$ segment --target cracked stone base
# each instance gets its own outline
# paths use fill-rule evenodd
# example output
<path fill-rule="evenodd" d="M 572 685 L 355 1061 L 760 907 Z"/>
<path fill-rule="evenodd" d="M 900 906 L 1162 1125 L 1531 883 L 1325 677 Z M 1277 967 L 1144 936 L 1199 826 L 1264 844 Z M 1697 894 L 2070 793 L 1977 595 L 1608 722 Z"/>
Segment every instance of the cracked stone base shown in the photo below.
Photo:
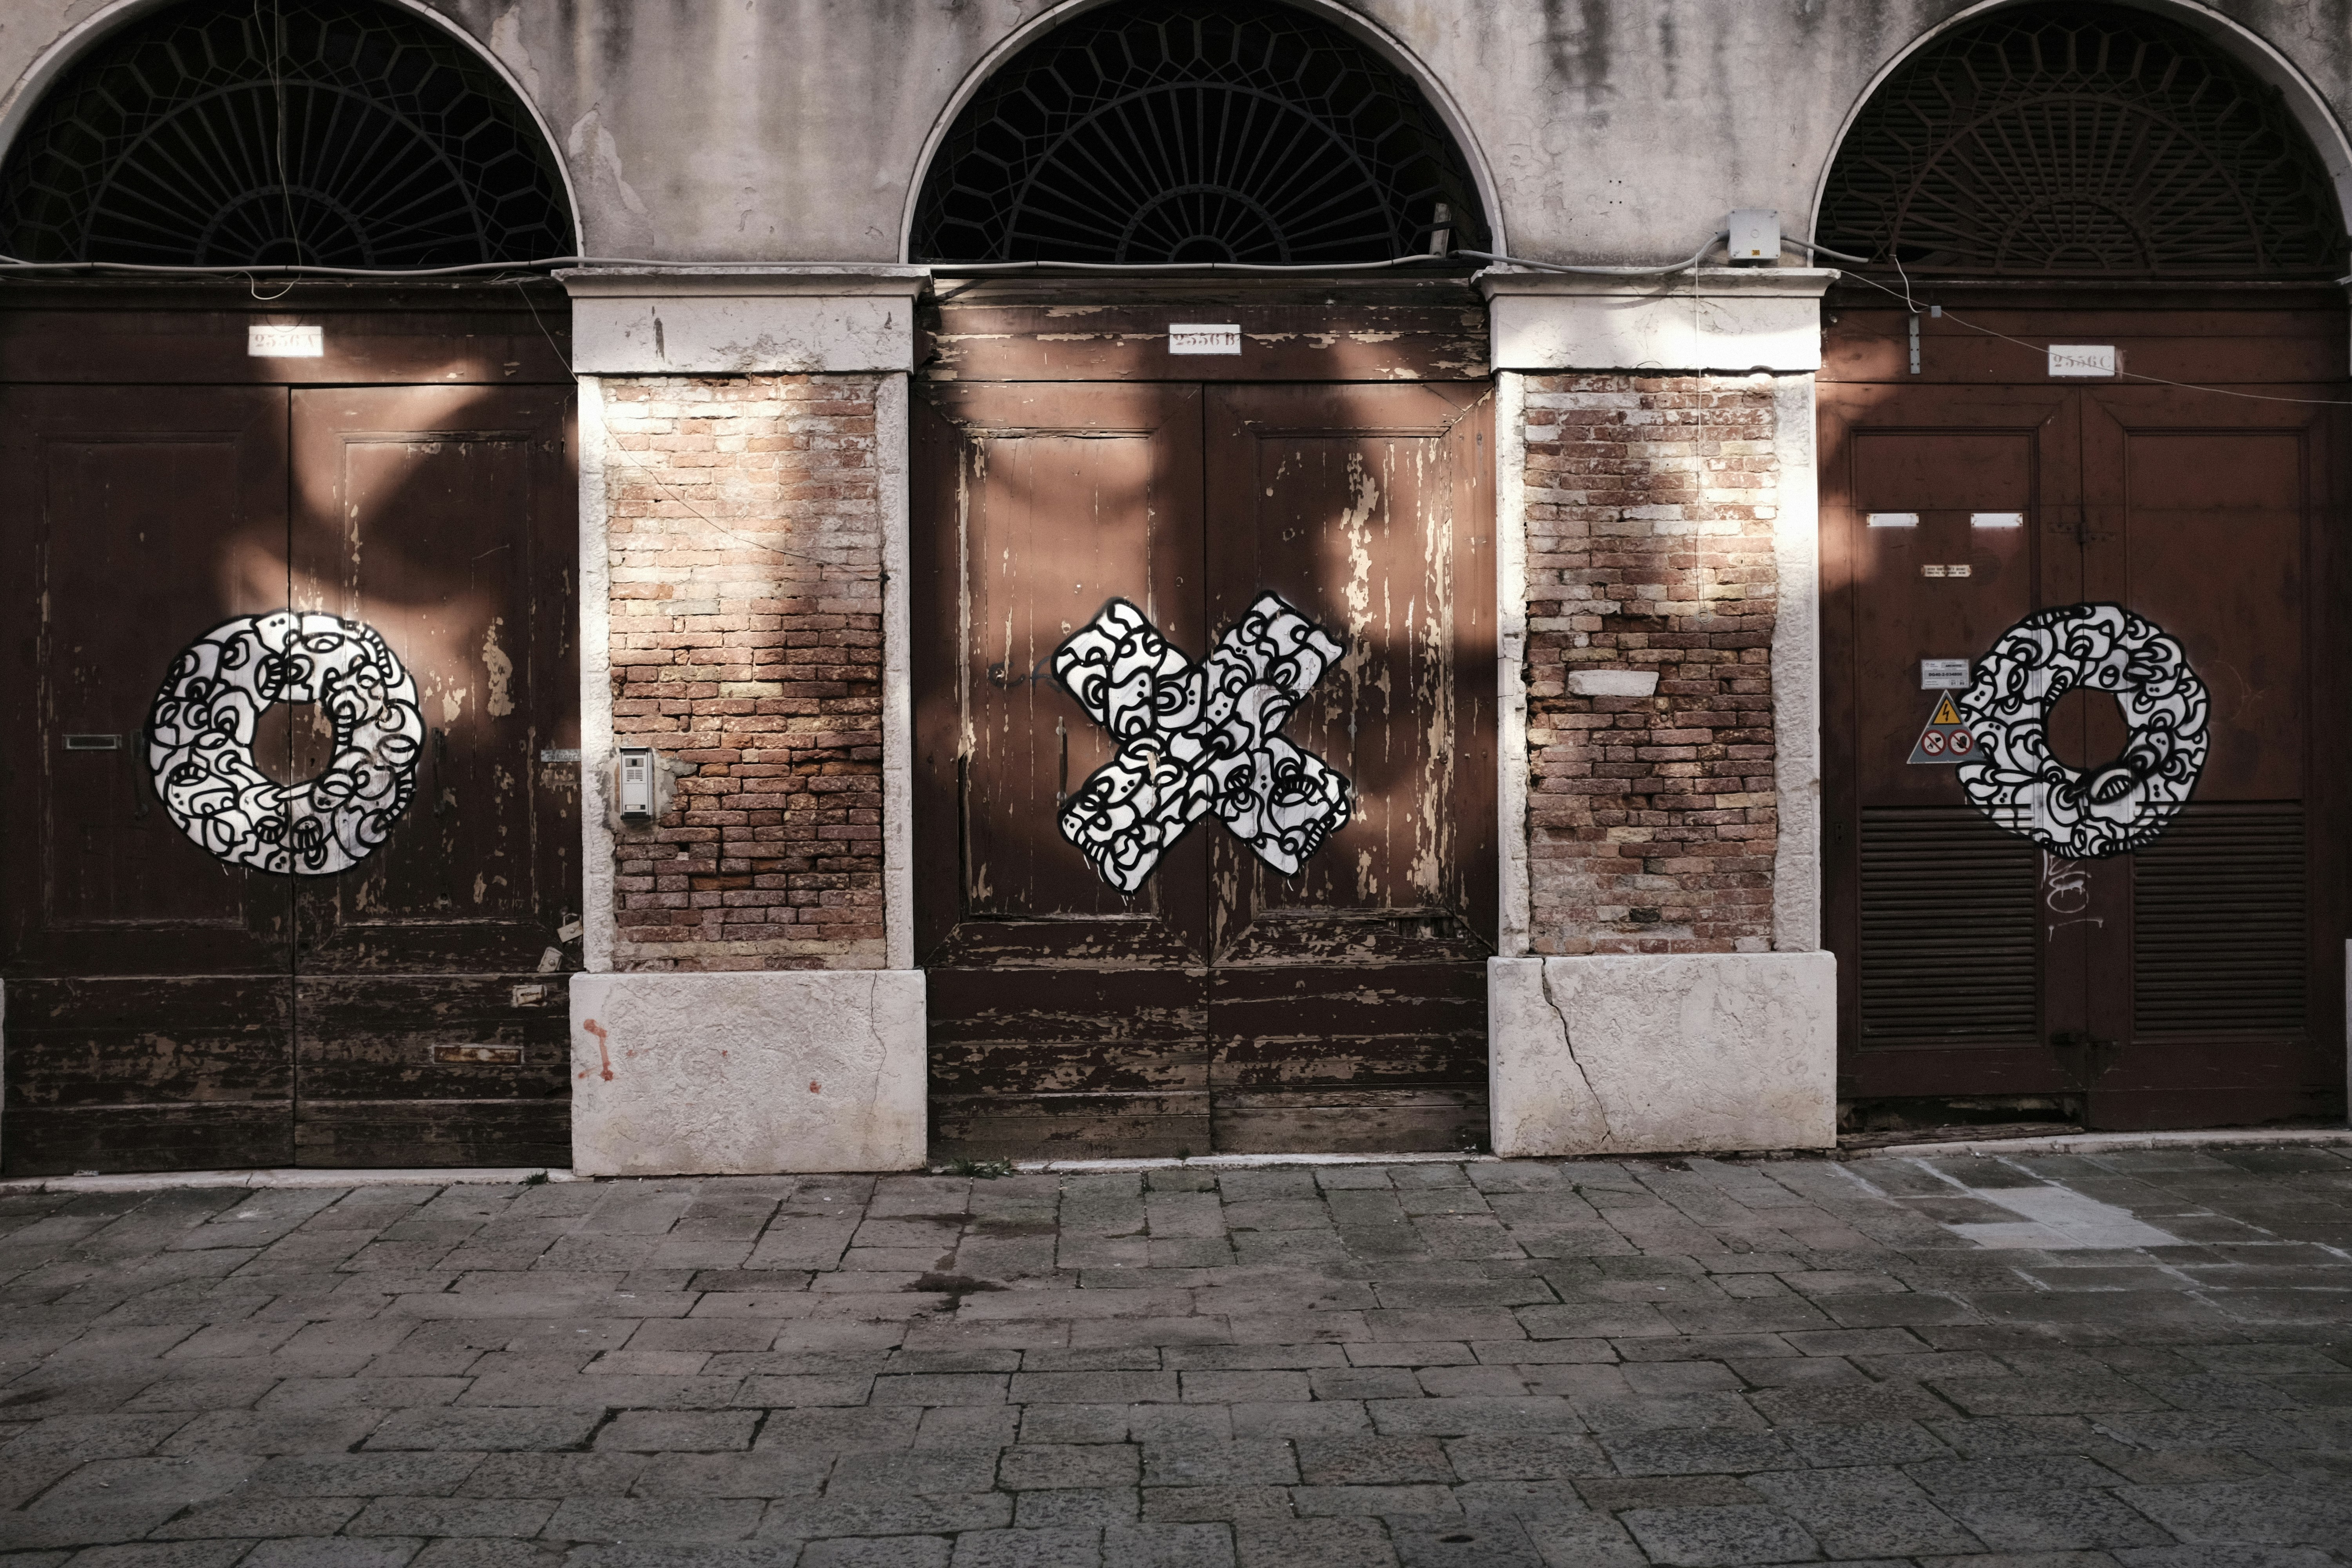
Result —
<path fill-rule="evenodd" d="M 1490 1099 L 1494 1151 L 1500 1155 L 1541 1156 L 1614 1152 L 1824 1148 L 1835 1145 L 1835 960 L 1826 952 L 1581 956 L 1489 960 Z"/>
<path fill-rule="evenodd" d="M 921 1166 L 926 1155 L 925 976 L 911 971 L 809 971 L 744 973 L 575 974 L 572 979 L 573 1165 L 582 1176 L 904 1171 Z"/>

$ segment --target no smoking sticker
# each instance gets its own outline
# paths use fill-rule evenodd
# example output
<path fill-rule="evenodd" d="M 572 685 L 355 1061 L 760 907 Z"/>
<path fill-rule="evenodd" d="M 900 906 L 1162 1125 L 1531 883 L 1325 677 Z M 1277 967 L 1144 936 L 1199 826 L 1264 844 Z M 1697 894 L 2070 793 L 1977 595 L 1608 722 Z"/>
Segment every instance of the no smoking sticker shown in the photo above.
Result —
<path fill-rule="evenodd" d="M 1978 746 L 1974 735 L 1964 724 L 1948 692 L 1941 693 L 1906 762 L 1913 764 L 1955 764 L 1970 759 Z"/>

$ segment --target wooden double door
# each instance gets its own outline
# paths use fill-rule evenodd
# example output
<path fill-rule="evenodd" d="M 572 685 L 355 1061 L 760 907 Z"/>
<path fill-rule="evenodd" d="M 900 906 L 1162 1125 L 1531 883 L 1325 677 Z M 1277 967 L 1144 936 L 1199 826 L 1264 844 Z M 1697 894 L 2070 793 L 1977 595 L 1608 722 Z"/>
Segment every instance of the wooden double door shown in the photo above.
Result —
<path fill-rule="evenodd" d="M 2037 355 L 1964 326 L 1930 321 L 1920 378 L 1903 370 L 1900 316 L 1854 311 L 1841 324 L 1822 395 L 1829 930 L 1843 983 L 1841 1098 L 1850 1102 L 1962 1100 L 1977 1120 L 2038 1100 L 2116 1130 L 2243 1123 L 2341 1114 L 2345 1087 L 2346 678 L 2341 310 L 2069 314 L 1983 306 L 1958 313 L 2024 339 L 2118 346 L 2126 367 L 2194 387 L 2122 379 L 2069 384 L 2035 374 Z M 2192 794 L 2158 836 L 2127 854 L 2072 859 L 1996 825 L 1965 799 L 1956 767 L 1912 758 L 1944 692 L 1923 688 L 1923 660 L 1981 660 L 2003 633 L 2038 609 L 2120 604 L 2171 637 L 2210 696 L 2209 749 Z M 2125 720 L 2112 695 L 2076 689 L 2049 710 L 2051 751 L 2069 767 L 2095 770 L 2125 752 Z"/>
<path fill-rule="evenodd" d="M 291 370 L 374 384 L 293 384 L 288 363 L 247 356 L 245 312 L 83 309 L 12 315 L 0 361 L 0 542 L 9 611 L 5 782 L 5 1117 L 0 1144 L 8 1173 L 257 1166 L 569 1163 L 565 979 L 580 904 L 572 387 L 530 325 L 477 314 L 325 312 L 326 355 Z M 192 839 L 166 810 L 142 734 L 158 691 L 184 649 L 227 622 L 291 609 L 373 627 L 413 679 L 423 727 L 411 801 L 373 851 L 334 875 L 273 875 Z M 319 705 L 277 702 L 262 711 L 250 743 L 260 772 L 282 784 L 310 779 L 332 762 L 334 729 Z"/>
<path fill-rule="evenodd" d="M 1486 1127 L 1486 975 L 1496 922 L 1493 400 L 1484 384 L 1323 384 L 944 381 L 918 386 L 914 426 L 917 956 L 929 973 L 932 1139 L 941 1155 L 1158 1155 L 1231 1151 L 1450 1150 L 1480 1146 Z M 1185 661 L 1202 662 L 1270 593 L 1339 645 L 1279 732 L 1346 779 L 1347 823 L 1285 875 L 1213 810 L 1175 840 L 1131 897 L 1108 882 L 1062 827 L 1061 813 L 1118 746 L 1055 675 L 1055 650 L 1123 600 Z"/>

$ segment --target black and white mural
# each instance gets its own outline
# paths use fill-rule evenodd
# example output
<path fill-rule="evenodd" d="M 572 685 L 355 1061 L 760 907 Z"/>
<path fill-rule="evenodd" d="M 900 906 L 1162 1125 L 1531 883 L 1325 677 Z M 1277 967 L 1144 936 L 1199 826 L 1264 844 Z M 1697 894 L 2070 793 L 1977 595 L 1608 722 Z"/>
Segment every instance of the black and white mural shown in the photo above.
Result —
<path fill-rule="evenodd" d="M 192 840 L 223 861 L 276 874 L 326 876 L 348 870 L 379 847 L 413 796 L 425 731 L 414 680 L 379 633 L 365 625 L 331 615 L 286 612 L 224 621 L 181 652 L 155 699 L 143 737 L 156 790 L 172 819 Z M 261 712 L 278 701 L 320 704 L 333 724 L 333 756 L 324 772 L 297 784 L 278 784 L 257 767 L 253 746 Z"/>
<path fill-rule="evenodd" d="M 2158 837 L 2190 796 L 2209 749 L 2210 699 L 2179 642 L 2145 618 L 2117 604 L 2081 604 L 2037 611 L 2006 631 L 1979 663 L 1959 706 L 1978 752 L 1957 770 L 1966 798 L 1991 821 L 2066 860 L 2089 860 L 2127 853 Z M 2077 688 L 2115 693 L 2130 734 L 2121 756 L 2099 768 L 2076 771 L 2052 754 L 2048 714 L 2063 694 Z"/>
<path fill-rule="evenodd" d="M 1213 812 L 1266 863 L 1288 876 L 1349 821 L 1349 784 L 1336 770 L 1276 732 L 1294 709 L 1344 651 L 1340 643 L 1274 593 L 1265 593 L 1223 634 L 1205 662 L 1196 665 L 1167 642 L 1134 604 L 1116 598 L 1055 650 L 1051 666 L 1059 683 L 1118 743 L 1117 757 L 1088 777 L 1059 808 L 1060 829 L 1110 886 L 1132 895 L 1149 877 L 1164 853 L 1201 817 Z"/>

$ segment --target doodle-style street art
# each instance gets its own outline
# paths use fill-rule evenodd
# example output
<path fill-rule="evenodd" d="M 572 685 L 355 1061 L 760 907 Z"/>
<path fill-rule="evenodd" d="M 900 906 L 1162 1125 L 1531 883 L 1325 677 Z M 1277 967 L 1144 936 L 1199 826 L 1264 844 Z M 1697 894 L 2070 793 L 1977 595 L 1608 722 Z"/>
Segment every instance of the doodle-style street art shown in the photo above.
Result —
<path fill-rule="evenodd" d="M 2115 604 L 2081 604 L 2037 611 L 2005 632 L 1978 666 L 1976 679 L 1960 700 L 1961 713 L 1979 744 L 1976 757 L 1960 764 L 1958 774 L 1968 800 L 1994 823 L 2068 860 L 2089 860 L 2127 853 L 2158 837 L 2188 800 L 2200 776 L 2209 748 L 2210 696 L 2178 642 L 2145 618 Z M 2087 772 L 2068 767 L 2051 752 L 2047 717 L 2059 698 L 2077 688 L 2113 692 L 2129 729 L 2128 743 L 2116 761 Z"/>
<path fill-rule="evenodd" d="M 1276 731 L 1343 648 L 1277 595 L 1266 592 L 1222 637 L 1205 662 L 1196 666 L 1166 641 L 1132 603 L 1116 598 L 1053 655 L 1053 673 L 1071 696 L 1119 744 L 1116 758 L 1089 776 L 1059 809 L 1060 828 L 1108 883 L 1126 895 L 1137 891 L 1168 849 L 1202 816 L 1213 812 L 1266 863 L 1288 876 L 1349 820 L 1348 781 Z"/>
<path fill-rule="evenodd" d="M 149 763 L 165 811 L 188 837 L 223 861 L 277 874 L 323 876 L 348 870 L 379 847 L 413 796 L 424 731 L 414 680 L 375 629 L 332 615 L 281 612 L 231 619 L 213 628 L 179 654 L 154 702 L 145 732 Z M 257 724 L 263 710 L 276 702 L 319 703 L 331 720 L 335 752 L 324 772 L 298 784 L 279 784 L 261 773 L 253 753 Z"/>

